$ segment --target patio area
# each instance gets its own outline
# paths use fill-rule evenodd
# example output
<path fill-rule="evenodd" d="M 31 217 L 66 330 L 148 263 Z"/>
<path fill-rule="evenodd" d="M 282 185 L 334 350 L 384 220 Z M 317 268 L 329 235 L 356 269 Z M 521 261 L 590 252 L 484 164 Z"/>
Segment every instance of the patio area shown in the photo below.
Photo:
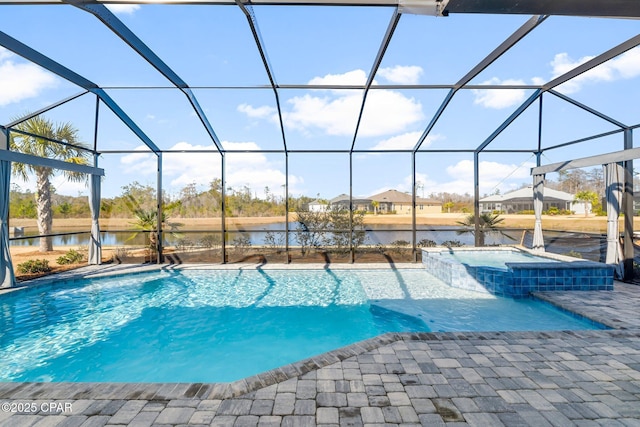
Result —
<path fill-rule="evenodd" d="M 322 426 L 395 425 L 548 426 L 569 425 L 592 426 L 638 426 L 640 422 L 640 320 L 637 315 L 638 299 L 637 286 L 616 282 L 614 291 L 541 293 L 538 297 L 607 325 L 614 329 L 593 331 L 388 334 L 233 383 L 210 384 L 40 383 L 0 383 L 0 426 L 102 426 L 106 425 L 149 426 L 153 425 L 234 426 Z"/>

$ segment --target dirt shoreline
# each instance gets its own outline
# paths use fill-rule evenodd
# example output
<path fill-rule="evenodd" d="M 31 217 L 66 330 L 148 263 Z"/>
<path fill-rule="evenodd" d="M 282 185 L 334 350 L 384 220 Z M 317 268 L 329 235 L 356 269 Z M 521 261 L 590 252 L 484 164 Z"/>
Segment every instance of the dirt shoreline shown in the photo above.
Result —
<path fill-rule="evenodd" d="M 550 230 L 588 232 L 606 232 L 607 219 L 603 216 L 593 216 L 585 217 L 584 215 L 554 216 L 543 215 L 542 219 L 543 229 Z M 466 214 L 457 213 L 421 214 L 416 216 L 416 225 L 455 226 L 465 218 Z M 220 229 L 220 218 L 173 218 L 172 222 L 179 223 L 182 229 L 193 230 Z M 284 222 L 285 216 L 278 216 L 274 217 L 226 217 L 227 228 L 231 229 L 241 226 L 251 226 Z M 376 225 L 411 225 L 413 221 L 412 215 L 368 215 L 364 218 L 365 224 Z M 91 222 L 89 218 L 54 219 L 54 229 L 61 232 L 85 228 L 90 231 Z M 530 229 L 534 227 L 534 215 L 502 215 L 503 221 L 501 226 L 509 228 L 521 228 Z M 118 218 L 114 219 L 100 219 L 102 231 L 117 230 L 133 229 L 133 220 L 126 218 Z M 24 227 L 26 232 L 37 230 L 36 219 L 13 219 L 9 223 L 10 227 Z M 634 229 L 640 226 L 640 217 L 635 217 L 634 222 Z M 624 226 L 622 218 L 619 223 L 622 231 Z M 289 219 L 294 222 L 296 216 L 292 214 Z"/>

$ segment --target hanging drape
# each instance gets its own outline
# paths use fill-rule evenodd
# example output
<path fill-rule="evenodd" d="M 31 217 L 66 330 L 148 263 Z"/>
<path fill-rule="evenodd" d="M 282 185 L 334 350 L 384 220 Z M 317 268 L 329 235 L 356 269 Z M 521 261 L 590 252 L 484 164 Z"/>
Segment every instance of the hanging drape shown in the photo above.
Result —
<path fill-rule="evenodd" d="M 543 201 L 545 178 L 545 174 L 533 175 L 533 200 L 535 220 L 534 227 L 532 248 L 534 251 L 543 252 L 545 251 L 544 241 L 542 229 L 542 222 L 541 218 L 543 209 Z"/>
<path fill-rule="evenodd" d="M 606 188 L 607 214 L 607 240 L 606 263 L 614 265 L 617 278 L 623 278 L 623 260 L 622 249 L 619 237 L 619 227 L 618 220 L 621 207 L 622 198 L 624 183 L 624 168 L 619 163 L 610 163 L 604 165 L 605 184 Z"/>
<path fill-rule="evenodd" d="M 102 253 L 101 248 L 101 240 L 99 224 L 99 219 L 101 199 L 101 176 L 92 174 L 90 176 L 90 186 L 89 201 L 92 219 L 91 228 L 91 236 L 89 248 L 89 264 L 96 265 L 101 264 Z"/>
<path fill-rule="evenodd" d="M 11 173 L 11 163 L 8 161 L 0 160 L 0 287 L 10 287 L 15 285 L 15 279 L 13 271 L 13 266 L 9 249 L 9 230 L 7 221 L 9 209 L 10 181 Z"/>

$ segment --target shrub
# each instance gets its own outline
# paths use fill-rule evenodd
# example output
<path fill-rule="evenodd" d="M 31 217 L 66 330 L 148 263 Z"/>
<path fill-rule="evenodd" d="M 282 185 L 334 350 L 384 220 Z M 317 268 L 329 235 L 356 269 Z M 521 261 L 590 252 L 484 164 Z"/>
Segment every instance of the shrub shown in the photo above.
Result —
<path fill-rule="evenodd" d="M 456 247 L 461 247 L 463 246 L 462 242 L 461 242 L 457 240 L 448 240 L 442 242 L 442 246 L 449 247 L 447 248 Z"/>
<path fill-rule="evenodd" d="M 112 261 L 117 263 L 127 259 L 128 258 L 132 257 L 130 250 L 126 247 L 117 247 L 114 252 L 112 256 Z"/>
<path fill-rule="evenodd" d="M 432 240 L 428 239 L 422 239 L 417 243 L 417 247 L 434 247 L 436 246 L 436 242 Z"/>
<path fill-rule="evenodd" d="M 39 260 L 38 258 L 34 260 L 29 260 L 23 263 L 18 264 L 17 268 L 19 272 L 23 274 L 36 273 L 43 273 L 51 271 L 51 267 L 49 267 L 48 260 L 43 259 Z"/>
<path fill-rule="evenodd" d="M 242 235 L 238 235 L 232 242 L 232 244 L 235 250 L 236 254 L 238 254 L 242 255 L 247 253 L 250 249 L 252 245 L 250 240 L 248 236 Z"/>
<path fill-rule="evenodd" d="M 180 251 L 186 251 L 191 249 L 194 245 L 193 241 L 189 239 L 185 238 L 180 238 L 176 243 L 176 249 Z"/>
<path fill-rule="evenodd" d="M 209 235 L 205 235 L 198 241 L 198 245 L 204 248 L 210 249 L 221 245 L 221 236 L 218 234 L 207 234 Z"/>
<path fill-rule="evenodd" d="M 394 241 L 390 243 L 391 247 L 391 251 L 400 254 L 408 250 L 411 244 L 410 242 L 402 239 L 400 239 Z"/>
<path fill-rule="evenodd" d="M 582 259 L 583 258 L 581 253 L 573 250 L 572 250 L 562 255 L 570 256 L 576 258 Z"/>
<path fill-rule="evenodd" d="M 279 251 L 284 245 L 285 241 L 285 237 L 284 233 L 276 233 L 268 230 L 264 237 L 264 246 L 269 249 L 273 251 Z"/>
<path fill-rule="evenodd" d="M 82 262 L 82 261 L 84 257 L 81 253 L 75 250 L 71 249 L 66 254 L 62 256 L 57 258 L 57 263 L 60 265 L 65 265 L 78 263 Z"/>

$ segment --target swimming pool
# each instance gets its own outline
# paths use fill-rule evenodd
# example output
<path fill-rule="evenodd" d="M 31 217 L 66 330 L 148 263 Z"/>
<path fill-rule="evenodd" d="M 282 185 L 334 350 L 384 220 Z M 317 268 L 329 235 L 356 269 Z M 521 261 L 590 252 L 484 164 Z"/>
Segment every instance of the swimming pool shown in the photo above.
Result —
<path fill-rule="evenodd" d="M 20 290 L 0 296 L 0 381 L 208 382 L 232 381 L 328 351 L 387 332 L 418 331 L 529 330 L 535 325 L 535 329 L 591 329 L 599 326 L 554 309 L 542 302 L 531 300 L 516 301 L 449 287 L 423 270 L 278 270 L 253 269 L 249 270 L 202 270 L 162 271 L 59 283 Z"/>

